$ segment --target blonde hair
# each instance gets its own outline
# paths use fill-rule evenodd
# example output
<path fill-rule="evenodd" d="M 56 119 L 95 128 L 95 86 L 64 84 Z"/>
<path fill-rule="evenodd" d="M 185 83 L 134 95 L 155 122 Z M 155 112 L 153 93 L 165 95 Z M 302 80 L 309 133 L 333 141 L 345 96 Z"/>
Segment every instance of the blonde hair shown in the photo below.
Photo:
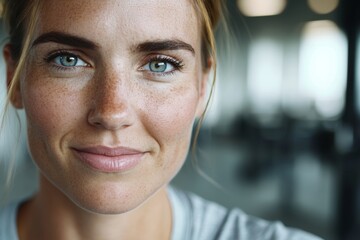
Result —
<path fill-rule="evenodd" d="M 34 0 L 30 1 L 22 0 L 17 1 L 11 0 L 5 0 L 3 17 L 4 19 L 6 29 L 9 33 L 10 39 L 9 43 L 11 47 L 11 54 L 13 59 L 17 64 L 16 69 L 14 73 L 13 78 L 8 85 L 8 96 L 5 108 L 5 112 L 7 110 L 10 100 L 13 98 L 14 92 L 19 83 L 19 79 L 22 71 L 24 68 L 26 60 L 28 55 L 31 42 L 33 37 L 38 16 L 38 12 L 40 7 L 40 0 Z"/>
<path fill-rule="evenodd" d="M 217 62 L 216 49 L 215 36 L 214 32 L 216 28 L 219 21 L 220 17 L 224 16 L 223 11 L 223 1 L 219 0 L 195 0 L 196 6 L 200 14 L 202 25 L 202 44 L 203 64 L 204 68 L 208 68 L 207 62 L 210 57 L 212 59 L 213 79 L 212 79 L 208 101 L 206 103 L 205 109 L 200 117 L 195 130 L 193 145 L 192 144 L 193 155 L 195 156 L 195 151 L 198 138 L 202 124 L 205 118 L 205 115 L 209 107 L 210 100 L 213 94 L 215 86 L 216 81 L 217 67 Z M 194 159 L 194 162 L 196 160 L 196 156 Z"/>

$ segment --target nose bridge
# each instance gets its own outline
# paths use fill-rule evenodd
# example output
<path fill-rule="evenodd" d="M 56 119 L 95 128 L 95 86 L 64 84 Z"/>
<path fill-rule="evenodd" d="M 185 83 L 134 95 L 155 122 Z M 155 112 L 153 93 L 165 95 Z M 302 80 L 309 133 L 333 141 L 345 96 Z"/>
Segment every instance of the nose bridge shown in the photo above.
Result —
<path fill-rule="evenodd" d="M 131 121 L 130 114 L 130 108 L 128 96 L 129 91 L 127 85 L 128 77 L 125 71 L 121 71 L 118 69 L 113 68 L 109 68 L 109 69 L 99 74 L 95 81 L 95 84 L 93 96 L 93 106 L 89 114 L 89 123 L 95 126 L 104 128 L 109 129 L 117 129 L 126 126 L 130 125 Z"/>
<path fill-rule="evenodd" d="M 99 107 L 104 108 L 103 111 L 115 111 L 121 107 L 125 104 L 126 97 L 123 95 L 127 92 L 124 91 L 126 87 L 124 82 L 125 74 L 121 73 L 116 74 L 115 72 L 106 74 L 97 81 L 96 94 L 96 100 L 98 103 Z"/>

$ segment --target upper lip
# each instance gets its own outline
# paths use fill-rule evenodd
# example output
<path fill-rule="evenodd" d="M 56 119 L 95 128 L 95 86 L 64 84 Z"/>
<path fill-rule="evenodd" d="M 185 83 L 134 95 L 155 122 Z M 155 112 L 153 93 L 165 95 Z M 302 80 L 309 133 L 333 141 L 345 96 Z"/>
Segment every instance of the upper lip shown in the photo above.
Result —
<path fill-rule="evenodd" d="M 142 151 L 126 147 L 117 147 L 97 146 L 93 146 L 91 147 L 75 147 L 74 149 L 79 152 L 83 152 L 92 154 L 101 155 L 112 157 L 124 155 L 131 155 L 144 153 Z"/>

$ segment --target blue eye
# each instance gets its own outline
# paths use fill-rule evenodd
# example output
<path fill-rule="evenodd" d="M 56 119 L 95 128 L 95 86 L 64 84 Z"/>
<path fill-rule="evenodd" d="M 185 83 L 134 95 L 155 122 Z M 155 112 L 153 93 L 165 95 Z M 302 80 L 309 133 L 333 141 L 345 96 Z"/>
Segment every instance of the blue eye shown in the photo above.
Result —
<path fill-rule="evenodd" d="M 149 70 L 153 72 L 169 72 L 173 70 L 175 68 L 172 65 L 167 63 L 167 62 L 161 60 L 157 60 L 155 61 L 151 61 L 149 64 Z"/>
<path fill-rule="evenodd" d="M 169 74 L 181 69 L 182 69 L 183 65 L 182 66 L 182 61 L 180 61 L 168 56 L 160 56 L 162 55 L 153 57 L 147 61 L 147 63 L 140 68 L 141 70 L 148 71 L 151 73 L 160 74 Z"/>
<path fill-rule="evenodd" d="M 88 64 L 82 60 L 82 59 L 77 56 L 73 54 L 67 53 L 57 53 L 53 55 L 49 57 L 48 57 L 47 61 L 55 63 L 57 65 L 64 67 L 79 67 L 88 66 Z"/>
<path fill-rule="evenodd" d="M 174 70 L 174 66 L 173 65 L 169 63 L 164 60 L 154 60 L 150 62 L 149 62 L 147 67 L 145 67 L 146 70 L 150 70 L 152 72 L 159 73 L 170 72 Z"/>

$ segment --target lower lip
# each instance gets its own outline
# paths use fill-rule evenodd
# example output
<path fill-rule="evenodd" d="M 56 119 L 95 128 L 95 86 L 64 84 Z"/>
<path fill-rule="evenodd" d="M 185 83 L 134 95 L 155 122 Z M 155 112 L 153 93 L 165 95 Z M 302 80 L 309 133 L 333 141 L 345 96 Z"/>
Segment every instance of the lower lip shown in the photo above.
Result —
<path fill-rule="evenodd" d="M 145 153 L 130 154 L 115 156 L 109 156 L 96 154 L 75 150 L 76 155 L 78 156 L 81 161 L 90 167 L 98 171 L 108 173 L 112 173 L 123 172 L 128 171 L 136 167 L 141 161 L 142 157 Z"/>

